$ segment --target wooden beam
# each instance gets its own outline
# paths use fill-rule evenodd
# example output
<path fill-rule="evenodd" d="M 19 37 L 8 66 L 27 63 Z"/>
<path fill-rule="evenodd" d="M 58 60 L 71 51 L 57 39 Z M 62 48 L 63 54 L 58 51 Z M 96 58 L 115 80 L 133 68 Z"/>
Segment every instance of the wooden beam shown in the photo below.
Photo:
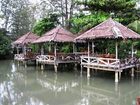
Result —
<path fill-rule="evenodd" d="M 94 54 L 94 46 L 95 48 L 94 42 L 92 42 L 92 54 Z"/>
<path fill-rule="evenodd" d="M 131 56 L 133 59 L 134 55 L 134 46 L 132 42 L 131 51 Z"/>
<path fill-rule="evenodd" d="M 88 41 L 88 57 L 89 59 L 90 51 L 90 43 Z"/>
<path fill-rule="evenodd" d="M 118 76 L 118 72 L 116 70 L 115 73 L 115 83 L 118 83 L 119 79 Z"/>
<path fill-rule="evenodd" d="M 115 50 L 116 48 L 116 59 L 118 59 L 118 42 L 116 40 Z"/>
<path fill-rule="evenodd" d="M 41 44 L 41 55 L 45 54 L 44 53 L 44 47 L 43 49 L 44 44 Z"/>

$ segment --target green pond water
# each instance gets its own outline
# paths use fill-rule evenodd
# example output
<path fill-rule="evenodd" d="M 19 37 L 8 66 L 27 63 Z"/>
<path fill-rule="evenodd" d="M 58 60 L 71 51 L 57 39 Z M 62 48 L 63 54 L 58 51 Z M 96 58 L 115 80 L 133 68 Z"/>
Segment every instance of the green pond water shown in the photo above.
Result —
<path fill-rule="evenodd" d="M 133 78 L 131 78 L 130 74 L 125 75 L 124 73 L 122 76 L 121 80 L 118 85 L 114 83 L 114 73 L 106 72 L 99 72 L 92 74 L 91 78 L 89 79 L 86 78 L 86 74 L 85 72 L 81 78 L 80 73 L 73 70 L 67 71 L 69 70 L 64 70 L 58 71 L 57 75 L 52 68 L 52 70 L 46 67 L 44 71 L 41 71 L 39 67 L 31 66 L 29 66 L 25 69 L 22 65 L 18 67 L 16 63 L 13 62 L 15 61 L 10 60 L 6 60 L 4 61 L 0 61 L 0 105 L 135 105 L 136 103 L 136 97 L 140 95 L 140 74 L 138 74 Z"/>

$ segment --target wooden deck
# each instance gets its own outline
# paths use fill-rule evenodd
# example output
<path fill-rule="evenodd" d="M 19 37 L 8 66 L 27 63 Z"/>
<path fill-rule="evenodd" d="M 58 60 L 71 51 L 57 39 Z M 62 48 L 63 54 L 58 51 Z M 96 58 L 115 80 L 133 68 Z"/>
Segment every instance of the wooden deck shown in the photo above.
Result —
<path fill-rule="evenodd" d="M 62 53 L 57 53 L 56 57 L 54 54 L 42 55 L 38 55 L 36 58 L 36 60 L 37 64 L 41 64 L 41 69 L 44 69 L 43 65 L 47 64 L 54 65 L 55 72 L 57 72 L 57 68 L 59 64 L 66 64 L 75 63 L 75 65 L 79 63 L 80 63 L 80 56 L 85 54 L 83 53 L 66 53 L 68 54 Z"/>
<path fill-rule="evenodd" d="M 30 62 L 35 62 L 36 60 L 36 58 L 37 54 L 26 54 L 26 55 L 22 53 L 20 54 L 15 54 L 14 56 L 14 60 L 17 61 L 18 61 L 18 66 L 21 61 L 25 66 L 26 67 L 27 67 L 27 63 Z"/>
<path fill-rule="evenodd" d="M 138 66 L 139 64 L 139 60 L 135 58 L 128 58 L 123 60 L 112 58 L 107 58 L 97 57 L 85 56 L 81 56 L 81 71 L 82 73 L 82 69 L 83 67 L 87 68 L 87 77 L 90 77 L 90 69 L 100 70 L 107 71 L 111 71 L 115 72 L 115 82 L 118 82 L 120 77 L 121 77 L 121 73 L 122 71 L 131 69 L 132 70 L 132 74 L 130 75 L 134 76 L 134 68 Z"/>

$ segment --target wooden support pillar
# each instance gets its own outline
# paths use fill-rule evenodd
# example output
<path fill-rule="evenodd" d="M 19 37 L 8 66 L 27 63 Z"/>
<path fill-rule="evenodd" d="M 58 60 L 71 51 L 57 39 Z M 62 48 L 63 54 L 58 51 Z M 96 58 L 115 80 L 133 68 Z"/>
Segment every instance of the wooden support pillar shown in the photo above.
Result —
<path fill-rule="evenodd" d="M 54 66 L 55 72 L 56 73 L 57 73 L 58 65 L 55 64 Z"/>
<path fill-rule="evenodd" d="M 19 63 L 21 62 L 17 61 L 18 65 L 19 68 Z"/>
<path fill-rule="evenodd" d="M 131 51 L 131 56 L 133 59 L 134 55 L 134 46 L 132 42 Z"/>
<path fill-rule="evenodd" d="M 118 71 L 115 71 L 115 83 L 118 83 L 119 79 L 118 78 Z"/>
<path fill-rule="evenodd" d="M 41 43 L 41 55 L 44 55 L 44 45 L 45 44 Z M 44 64 L 41 63 L 41 70 L 44 70 Z"/>
<path fill-rule="evenodd" d="M 119 81 L 121 78 L 121 71 L 119 71 Z"/>
<path fill-rule="evenodd" d="M 19 47 L 18 46 L 16 47 L 17 53 L 18 55 L 19 53 Z"/>
<path fill-rule="evenodd" d="M 74 42 L 73 44 L 73 53 L 76 52 L 77 52 L 76 46 Z"/>
<path fill-rule="evenodd" d="M 89 59 L 90 51 L 90 43 L 88 41 L 88 57 Z"/>
<path fill-rule="evenodd" d="M 54 62 L 55 64 L 54 65 L 55 73 L 57 73 L 57 66 L 58 68 L 57 61 L 57 51 L 56 46 L 57 48 L 57 43 L 55 43 L 54 48 L 54 52 L 55 58 L 54 59 L 55 61 Z"/>
<path fill-rule="evenodd" d="M 26 51 L 26 45 L 24 45 L 23 48 L 23 53 L 25 56 L 27 52 Z"/>
<path fill-rule="evenodd" d="M 131 71 L 131 76 L 134 77 L 134 68 L 132 68 Z"/>
<path fill-rule="evenodd" d="M 41 55 L 45 54 L 44 53 L 44 48 L 42 43 L 41 48 Z"/>
<path fill-rule="evenodd" d="M 94 46 L 95 48 L 94 42 L 92 42 L 92 54 L 94 54 Z"/>
<path fill-rule="evenodd" d="M 81 63 L 81 70 L 80 73 L 82 77 L 83 72 L 83 68 Z"/>
<path fill-rule="evenodd" d="M 44 66 L 45 65 L 41 64 L 41 70 L 44 70 Z"/>
<path fill-rule="evenodd" d="M 27 61 L 23 61 L 24 63 L 25 68 L 27 68 Z"/>
<path fill-rule="evenodd" d="M 115 46 L 116 52 L 116 59 L 118 59 L 118 42 L 116 40 L 116 48 Z"/>
<path fill-rule="evenodd" d="M 36 59 L 35 62 L 36 66 L 38 66 L 38 61 Z"/>
<path fill-rule="evenodd" d="M 75 63 L 74 66 L 74 70 L 77 71 L 77 63 Z"/>
<path fill-rule="evenodd" d="M 91 68 L 87 67 L 87 78 L 90 78 L 90 69 Z"/>

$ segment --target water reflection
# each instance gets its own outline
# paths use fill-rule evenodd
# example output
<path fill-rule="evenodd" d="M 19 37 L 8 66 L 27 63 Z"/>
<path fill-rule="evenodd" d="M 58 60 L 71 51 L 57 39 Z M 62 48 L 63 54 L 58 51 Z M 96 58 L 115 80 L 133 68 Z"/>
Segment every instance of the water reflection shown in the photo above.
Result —
<path fill-rule="evenodd" d="M 3 65 L 0 69 L 1 73 L 0 78 L 0 105 L 135 105 L 135 100 L 137 96 L 140 96 L 140 89 L 139 91 L 140 85 L 139 78 L 138 74 L 136 78 L 126 77 L 122 78 L 121 82 L 118 84 L 114 83 L 114 79 L 106 77 L 102 78 L 101 76 L 97 76 L 87 79 L 85 74 L 81 77 L 80 78 L 80 73 L 76 74 L 72 72 L 58 72 L 58 74 L 54 73 L 53 70 L 50 70 L 42 71 L 38 68 L 37 68 L 30 66 L 26 69 L 22 66 L 17 67 L 14 62 L 10 61 L 0 61 L 0 65 Z"/>

